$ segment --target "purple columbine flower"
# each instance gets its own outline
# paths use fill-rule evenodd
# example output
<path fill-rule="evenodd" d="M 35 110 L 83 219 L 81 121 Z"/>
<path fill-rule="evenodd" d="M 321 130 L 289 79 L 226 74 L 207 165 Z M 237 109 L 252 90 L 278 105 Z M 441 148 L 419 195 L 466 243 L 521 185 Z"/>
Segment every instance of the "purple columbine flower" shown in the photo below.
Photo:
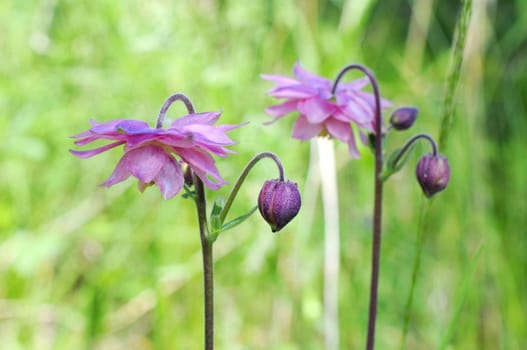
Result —
<path fill-rule="evenodd" d="M 368 83 L 368 78 L 362 78 L 351 82 L 338 84 L 334 95 L 332 91 L 332 82 L 328 79 L 316 75 L 306 70 L 297 62 L 294 67 L 293 72 L 296 78 L 274 75 L 260 75 L 263 79 L 275 82 L 277 86 L 268 91 L 268 95 L 276 98 L 285 99 L 283 103 L 266 108 L 266 113 L 278 120 L 287 114 L 296 111 L 300 114 L 294 125 L 292 137 L 301 140 L 307 140 L 317 136 L 329 136 L 340 140 L 347 144 L 351 156 L 356 159 L 360 156 L 355 139 L 354 129 L 358 128 L 363 140 L 367 139 L 360 129 L 373 133 L 375 129 L 375 106 L 374 95 L 362 90 Z M 390 102 L 386 100 L 381 100 L 381 108 L 392 106 Z"/>
<path fill-rule="evenodd" d="M 221 177 L 211 154 L 224 157 L 233 152 L 224 147 L 235 144 L 225 133 L 242 125 L 213 125 L 219 118 L 221 112 L 207 112 L 187 115 L 174 121 L 168 129 L 158 128 L 151 128 L 146 122 L 135 120 L 118 120 L 102 123 L 91 120 L 92 128 L 72 137 L 77 139 L 74 145 L 83 146 L 98 140 L 109 140 L 113 141 L 107 145 L 89 150 L 70 150 L 71 153 L 80 158 L 89 158 L 98 154 L 119 146 L 124 145 L 124 155 L 120 160 L 112 174 L 101 186 L 109 187 L 125 180 L 131 175 L 139 180 L 138 186 L 141 192 L 148 186 L 155 184 L 159 187 L 164 199 L 170 199 L 180 191 L 185 182 L 182 165 L 186 164 L 210 189 L 217 189 L 226 183 Z"/>

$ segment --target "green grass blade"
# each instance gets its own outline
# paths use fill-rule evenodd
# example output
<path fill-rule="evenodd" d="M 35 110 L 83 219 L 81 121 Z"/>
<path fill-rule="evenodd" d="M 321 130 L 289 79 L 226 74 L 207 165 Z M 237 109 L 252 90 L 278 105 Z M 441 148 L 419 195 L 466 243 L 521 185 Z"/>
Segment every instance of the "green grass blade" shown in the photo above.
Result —
<path fill-rule="evenodd" d="M 444 151 L 447 146 L 448 138 L 450 132 L 453 126 L 455 111 L 455 102 L 456 94 L 460 79 L 462 65 L 464 58 L 464 52 L 466 41 L 466 36 L 468 29 L 468 24 L 471 18 L 472 6 L 472 0 L 465 0 L 459 17 L 457 23 L 454 42 L 452 51 L 451 64 L 447 80 L 446 91 L 444 101 L 444 112 L 441 120 L 441 124 L 439 140 L 439 149 Z"/>

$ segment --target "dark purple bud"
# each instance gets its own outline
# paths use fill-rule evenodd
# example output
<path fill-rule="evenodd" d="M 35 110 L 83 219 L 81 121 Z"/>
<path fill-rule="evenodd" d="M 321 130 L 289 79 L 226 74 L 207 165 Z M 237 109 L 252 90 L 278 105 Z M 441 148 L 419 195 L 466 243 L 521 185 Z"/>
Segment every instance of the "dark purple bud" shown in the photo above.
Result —
<path fill-rule="evenodd" d="M 301 205 L 301 199 L 297 184 L 289 181 L 284 182 L 277 179 L 273 179 L 265 182 L 260 192 L 258 200 L 258 207 L 262 216 L 271 227 L 272 232 L 278 232 L 292 220 L 296 216 L 300 209 Z"/>
<path fill-rule="evenodd" d="M 428 154 L 423 156 L 418 163 L 416 170 L 417 179 L 423 191 L 428 198 L 432 197 L 436 193 L 445 189 L 448 184 L 450 176 L 450 168 L 448 160 L 445 156 L 438 154 L 434 156 L 433 154 Z"/>
<path fill-rule="evenodd" d="M 393 112 L 390 118 L 390 123 L 394 129 L 399 130 L 405 130 L 410 128 L 414 123 L 417 117 L 418 109 L 414 107 L 401 107 Z"/>

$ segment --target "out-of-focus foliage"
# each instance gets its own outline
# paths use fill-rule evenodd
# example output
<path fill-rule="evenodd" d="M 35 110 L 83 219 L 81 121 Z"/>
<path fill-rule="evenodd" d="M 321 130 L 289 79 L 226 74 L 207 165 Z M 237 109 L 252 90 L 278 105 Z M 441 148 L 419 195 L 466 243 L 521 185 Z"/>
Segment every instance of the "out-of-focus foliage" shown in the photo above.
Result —
<path fill-rule="evenodd" d="M 279 234 L 272 236 L 266 223 L 258 216 L 221 236 L 215 245 L 216 299 L 216 334 L 218 349 L 322 349 L 322 257 L 323 225 L 316 178 L 308 177 L 310 145 L 290 139 L 291 118 L 267 127 L 264 107 L 275 102 L 263 95 L 270 85 L 258 77 L 260 73 L 289 74 L 296 59 L 311 71 L 333 78 L 344 65 L 358 61 L 375 70 L 383 95 L 400 105 L 417 105 L 421 112 L 413 129 L 437 136 L 453 32 L 460 5 L 457 1 L 285 0 L 236 1 L 232 0 L 144 1 L 3 0 L 0 4 L 0 331 L 1 349 L 200 349 L 202 342 L 202 305 L 200 252 L 194 204 L 180 197 L 165 202 L 154 187 L 140 195 L 133 180 L 107 190 L 96 186 L 108 177 L 121 154 L 116 150 L 89 160 L 79 160 L 67 153 L 73 142 L 67 137 L 87 128 L 90 117 L 102 121 L 118 118 L 142 119 L 153 123 L 160 105 L 169 94 L 182 91 L 192 99 L 198 111 L 223 110 L 222 123 L 252 122 L 231 135 L 239 141 L 236 155 L 217 162 L 223 177 L 233 182 L 245 163 L 258 151 L 270 150 L 283 159 L 287 175 L 303 190 L 304 204 L 297 218 Z M 527 215 L 526 113 L 527 3 L 521 0 L 501 1 L 475 0 L 455 119 L 446 153 L 453 171 L 448 189 L 433 200 L 407 349 L 432 349 L 446 344 L 451 349 L 524 349 L 527 342 Z M 369 278 L 372 187 L 372 157 L 365 148 L 361 160 L 350 162 L 345 145 L 337 145 L 341 222 L 340 346 L 344 349 L 362 348 L 365 339 Z M 418 158 L 414 156 L 407 167 L 387 182 L 377 338 L 378 349 L 392 349 L 398 345 L 411 272 L 419 208 L 423 200 L 413 169 Z M 259 189 L 265 180 L 278 175 L 270 162 L 257 165 L 235 206 L 233 217 L 254 207 Z M 396 148 L 410 133 L 402 133 L 389 138 L 387 147 Z M 168 116 L 173 119 L 184 113 L 183 106 L 172 107 Z M 227 194 L 228 187 L 208 197 Z M 425 145 L 414 153 L 429 152 Z"/>

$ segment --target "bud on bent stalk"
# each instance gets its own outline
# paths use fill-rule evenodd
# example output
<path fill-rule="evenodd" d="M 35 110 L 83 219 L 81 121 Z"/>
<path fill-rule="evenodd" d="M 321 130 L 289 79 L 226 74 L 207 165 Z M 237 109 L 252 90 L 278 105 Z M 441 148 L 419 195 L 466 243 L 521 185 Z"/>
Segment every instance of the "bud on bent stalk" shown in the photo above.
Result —
<path fill-rule="evenodd" d="M 272 232 L 278 232 L 292 220 L 296 216 L 300 209 L 301 205 L 301 199 L 297 184 L 289 181 L 282 181 L 278 179 L 273 179 L 265 182 L 260 192 L 258 200 L 258 207 L 262 216 L 271 227 Z"/>
<path fill-rule="evenodd" d="M 450 168 L 448 160 L 445 156 L 439 154 L 435 155 L 431 154 L 427 154 L 421 158 L 417 165 L 416 172 L 417 179 L 423 191 L 428 198 L 432 197 L 435 194 L 443 190 L 447 187 L 450 176 Z"/>
<path fill-rule="evenodd" d="M 414 123 L 417 117 L 418 109 L 414 107 L 401 107 L 393 112 L 390 118 L 390 123 L 393 128 L 397 130 L 406 130 L 410 128 Z"/>

